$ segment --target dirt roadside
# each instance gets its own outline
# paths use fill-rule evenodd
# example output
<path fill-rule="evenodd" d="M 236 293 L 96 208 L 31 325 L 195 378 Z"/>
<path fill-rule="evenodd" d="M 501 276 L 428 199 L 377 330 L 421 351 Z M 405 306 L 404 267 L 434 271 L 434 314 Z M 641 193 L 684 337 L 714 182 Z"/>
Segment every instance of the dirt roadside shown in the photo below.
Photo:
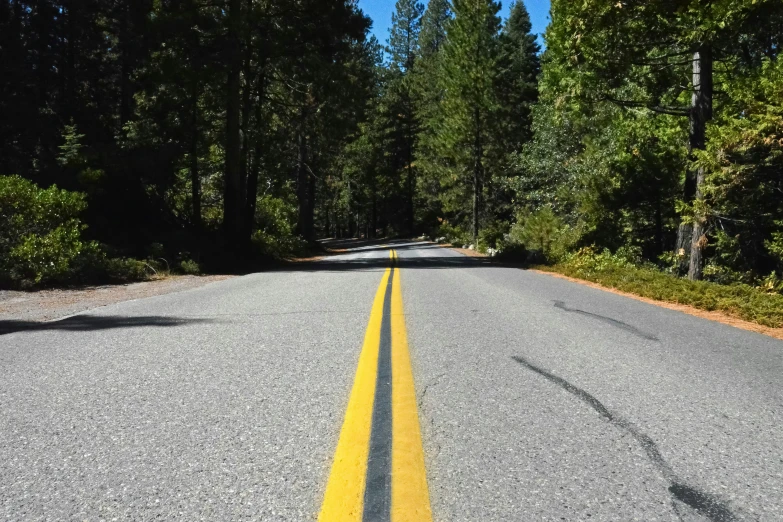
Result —
<path fill-rule="evenodd" d="M 163 279 L 122 285 L 109 285 L 86 287 L 75 289 L 54 289 L 29 292 L 19 291 L 0 291 L 0 321 L 6 320 L 44 322 L 76 314 L 87 310 L 120 302 L 187 290 L 232 277 L 228 275 L 212 275 L 208 276 L 171 276 Z"/>

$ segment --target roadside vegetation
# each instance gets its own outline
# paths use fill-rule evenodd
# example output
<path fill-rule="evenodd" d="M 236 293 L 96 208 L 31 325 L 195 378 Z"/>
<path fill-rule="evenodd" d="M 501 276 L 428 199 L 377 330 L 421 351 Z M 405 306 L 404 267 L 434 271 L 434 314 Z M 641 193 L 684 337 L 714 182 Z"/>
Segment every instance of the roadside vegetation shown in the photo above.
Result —
<path fill-rule="evenodd" d="M 742 283 L 722 284 L 706 281 L 694 281 L 661 271 L 660 267 L 652 264 L 644 264 L 635 253 L 623 251 L 613 254 L 608 251 L 598 252 L 588 247 L 571 254 L 561 261 L 552 265 L 538 265 L 539 269 L 593 282 L 603 286 L 655 300 L 692 306 L 705 311 L 721 311 L 738 318 L 773 328 L 783 328 L 783 297 L 772 281 L 762 281 L 760 287 Z"/>

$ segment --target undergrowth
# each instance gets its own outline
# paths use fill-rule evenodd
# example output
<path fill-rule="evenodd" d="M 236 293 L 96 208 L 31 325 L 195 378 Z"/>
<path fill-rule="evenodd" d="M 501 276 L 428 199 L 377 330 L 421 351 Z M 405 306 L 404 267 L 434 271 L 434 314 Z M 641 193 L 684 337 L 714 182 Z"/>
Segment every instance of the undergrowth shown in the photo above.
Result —
<path fill-rule="evenodd" d="M 707 311 L 722 311 L 742 319 L 775 328 L 783 327 L 783 295 L 745 284 L 726 285 L 703 281 L 692 281 L 662 272 L 654 265 L 640 264 L 622 251 L 612 255 L 609 251 L 597 252 L 590 247 L 584 248 L 553 265 L 535 267 L 539 269 L 593 282 L 604 286 L 656 300 L 692 306 Z"/>

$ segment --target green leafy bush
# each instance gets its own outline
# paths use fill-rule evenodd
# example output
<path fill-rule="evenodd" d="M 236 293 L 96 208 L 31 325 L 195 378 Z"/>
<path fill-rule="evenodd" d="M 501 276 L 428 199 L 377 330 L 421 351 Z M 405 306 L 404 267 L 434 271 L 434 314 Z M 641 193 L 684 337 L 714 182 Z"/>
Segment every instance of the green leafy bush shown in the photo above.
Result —
<path fill-rule="evenodd" d="M 449 222 L 444 220 L 439 226 L 436 234 L 436 238 L 445 238 L 446 242 L 457 247 L 470 244 L 472 240 L 470 239 L 468 234 L 465 230 L 458 226 L 451 225 Z"/>
<path fill-rule="evenodd" d="M 179 265 L 179 271 L 187 275 L 197 275 L 201 274 L 201 268 L 199 264 L 195 261 L 191 259 L 186 259 L 181 261 Z"/>
<path fill-rule="evenodd" d="M 257 202 L 255 219 L 259 229 L 252 235 L 252 243 L 261 256 L 282 259 L 306 254 L 309 250 L 308 244 L 295 232 L 294 225 L 298 219 L 296 203 L 292 200 L 267 195 L 258 198 Z"/>
<path fill-rule="evenodd" d="M 512 244 L 524 245 L 528 251 L 538 252 L 548 262 L 556 262 L 564 258 L 575 246 L 581 237 L 581 233 L 578 228 L 572 227 L 564 222 L 562 218 L 556 215 L 550 206 L 545 206 L 532 213 L 524 213 L 520 215 L 508 234 L 508 241 Z"/>
<path fill-rule="evenodd" d="M 495 256 L 498 261 L 512 263 L 524 263 L 529 261 L 529 253 L 523 244 L 516 243 L 505 243 Z"/>
<path fill-rule="evenodd" d="M 85 227 L 77 217 L 86 208 L 85 195 L 59 189 L 55 186 L 43 190 L 21 176 L 0 176 L 0 261 L 1 283 L 5 285 L 13 284 L 32 285 L 56 281 L 64 281 L 72 278 L 74 269 L 80 258 L 96 258 L 100 247 L 95 243 L 82 240 L 81 233 Z"/>
<path fill-rule="evenodd" d="M 156 270 L 148 263 L 139 260 L 127 258 L 111 258 L 106 260 L 104 265 L 103 270 L 107 279 L 114 282 L 125 282 L 146 280 L 156 274 Z"/>
<path fill-rule="evenodd" d="M 499 221 L 493 221 L 480 230 L 478 240 L 477 249 L 482 252 L 486 252 L 489 249 L 502 249 L 504 245 L 504 239 L 509 230 L 509 225 L 507 222 Z"/>
<path fill-rule="evenodd" d="M 14 286 L 27 287 L 58 283 L 77 283 L 110 280 L 126 281 L 147 279 L 152 271 L 147 264 L 133 260 L 108 258 L 97 242 L 84 240 L 81 232 L 87 227 L 80 222 L 79 215 L 87 208 L 84 194 L 63 190 L 54 186 L 44 189 L 19 176 L 0 176 L 0 286 Z"/>

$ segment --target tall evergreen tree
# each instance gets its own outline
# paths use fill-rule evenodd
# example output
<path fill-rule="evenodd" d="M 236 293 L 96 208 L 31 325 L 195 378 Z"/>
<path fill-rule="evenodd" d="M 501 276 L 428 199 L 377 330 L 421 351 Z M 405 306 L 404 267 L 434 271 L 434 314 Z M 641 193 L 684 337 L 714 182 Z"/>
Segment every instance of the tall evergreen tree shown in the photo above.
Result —
<path fill-rule="evenodd" d="M 530 108 L 537 101 L 538 95 L 537 79 L 540 69 L 540 62 L 538 56 L 540 48 L 536 41 L 536 36 L 531 33 L 532 28 L 529 15 L 522 0 L 518 0 L 511 5 L 509 17 L 504 24 L 500 37 L 498 88 L 498 95 L 504 127 L 501 131 L 501 137 L 505 138 L 504 149 L 512 153 L 518 152 L 524 143 L 530 140 L 532 133 Z"/>
<path fill-rule="evenodd" d="M 420 202 L 420 218 L 429 222 L 434 221 L 441 214 L 439 172 L 439 167 L 442 162 L 434 142 L 436 137 L 435 126 L 442 108 L 441 102 L 443 93 L 439 79 L 441 52 L 446 39 L 446 26 L 452 15 L 448 0 L 430 0 L 423 15 L 419 41 L 419 52 L 413 78 L 416 102 L 416 117 L 419 124 L 419 131 L 416 136 L 417 170 L 420 174 L 417 186 L 417 195 Z"/>
<path fill-rule="evenodd" d="M 385 105 L 388 111 L 387 116 L 392 119 L 392 125 L 389 130 L 393 133 L 398 167 L 405 180 L 405 227 L 407 232 L 413 233 L 415 224 L 415 205 L 414 201 L 416 180 L 414 164 L 414 153 L 415 139 L 418 129 L 418 123 L 415 112 L 413 81 L 422 14 L 424 10 L 423 4 L 415 0 L 398 0 L 392 18 L 388 50 L 390 57 L 390 82 L 385 92 L 387 98 Z"/>
<path fill-rule="evenodd" d="M 495 86 L 498 74 L 498 52 L 497 37 L 500 27 L 499 10 L 501 5 L 491 0 L 453 0 L 454 17 L 448 24 L 440 71 L 441 88 L 444 94 L 442 104 L 443 110 L 434 126 L 437 151 L 448 160 L 454 176 L 470 187 L 472 206 L 471 231 L 474 243 L 477 243 L 483 204 L 483 189 L 488 177 L 497 166 L 492 141 L 498 108 L 498 99 Z"/>

